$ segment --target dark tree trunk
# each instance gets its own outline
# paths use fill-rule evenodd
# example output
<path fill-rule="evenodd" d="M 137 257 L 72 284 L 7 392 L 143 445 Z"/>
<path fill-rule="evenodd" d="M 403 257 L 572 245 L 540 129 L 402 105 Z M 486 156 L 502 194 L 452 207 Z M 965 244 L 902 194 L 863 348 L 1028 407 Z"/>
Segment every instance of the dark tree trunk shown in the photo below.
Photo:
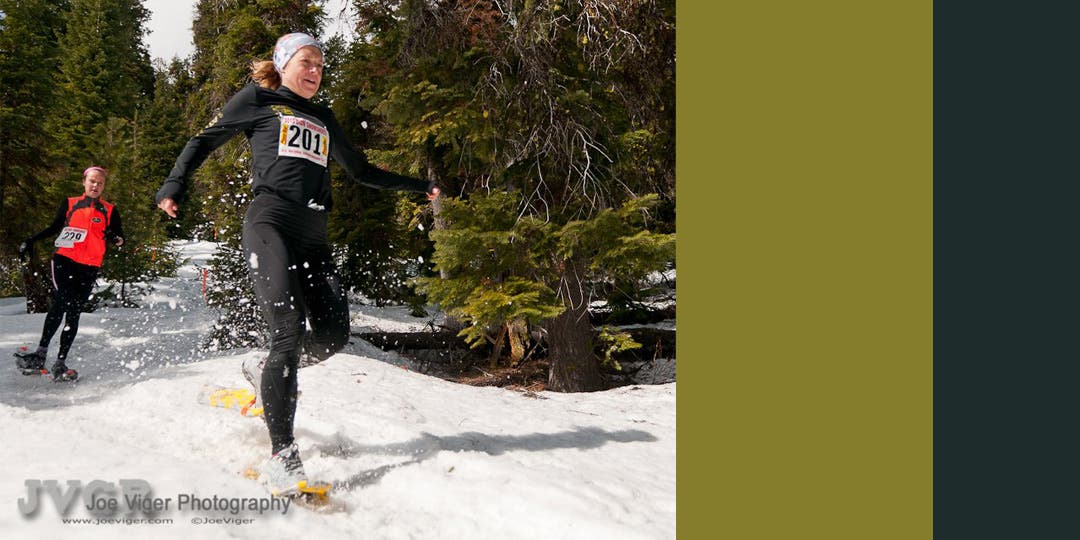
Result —
<path fill-rule="evenodd" d="M 563 313 L 546 323 L 547 339 L 549 345 L 550 369 L 547 389 L 562 392 L 587 392 L 602 389 L 603 384 L 593 346 L 593 331 L 588 313 L 588 296 L 579 278 L 583 273 L 582 265 L 572 265 L 568 263 L 561 286 L 560 293 L 567 308 Z"/>

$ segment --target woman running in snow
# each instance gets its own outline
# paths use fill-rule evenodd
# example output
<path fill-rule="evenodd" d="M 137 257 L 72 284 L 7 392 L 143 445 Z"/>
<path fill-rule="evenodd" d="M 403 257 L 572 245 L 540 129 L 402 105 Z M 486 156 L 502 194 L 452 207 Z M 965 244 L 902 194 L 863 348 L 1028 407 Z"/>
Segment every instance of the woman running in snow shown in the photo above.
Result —
<path fill-rule="evenodd" d="M 59 234 L 54 243 L 57 249 L 52 258 L 51 265 L 54 294 L 47 314 L 38 348 L 34 352 L 16 353 L 18 366 L 26 375 L 44 373 L 48 345 L 62 321 L 66 321 L 61 337 L 57 359 L 50 370 L 55 382 L 76 381 L 78 372 L 66 366 L 67 355 L 78 331 L 82 307 L 90 296 L 106 251 L 106 243 L 111 242 L 118 246 L 123 245 L 124 239 L 118 208 L 100 198 L 106 186 L 107 172 L 103 167 L 91 166 L 83 171 L 84 195 L 61 200 L 52 224 L 44 230 L 26 239 L 19 247 L 19 255 L 24 258 L 33 251 L 34 244 L 40 239 Z"/>
<path fill-rule="evenodd" d="M 438 196 L 439 188 L 433 183 L 377 169 L 349 142 L 330 109 L 309 101 L 319 89 L 323 73 L 323 46 L 308 34 L 292 33 L 277 39 L 272 60 L 253 63 L 251 76 L 257 85 L 247 85 L 227 102 L 219 119 L 188 142 L 156 197 L 159 207 L 174 218 L 193 173 L 210 153 L 243 131 L 252 148 L 253 198 L 243 220 L 242 242 L 257 298 L 272 335 L 268 358 L 243 362 L 242 370 L 262 404 L 272 446 L 272 455 L 260 468 L 260 478 L 276 496 L 294 494 L 306 476 L 292 432 L 297 392 L 297 370 L 302 352 L 320 362 L 345 347 L 349 333 L 348 304 L 328 247 L 326 223 L 331 206 L 329 160 L 336 160 L 351 178 L 370 187 L 426 193 L 430 200 Z"/>

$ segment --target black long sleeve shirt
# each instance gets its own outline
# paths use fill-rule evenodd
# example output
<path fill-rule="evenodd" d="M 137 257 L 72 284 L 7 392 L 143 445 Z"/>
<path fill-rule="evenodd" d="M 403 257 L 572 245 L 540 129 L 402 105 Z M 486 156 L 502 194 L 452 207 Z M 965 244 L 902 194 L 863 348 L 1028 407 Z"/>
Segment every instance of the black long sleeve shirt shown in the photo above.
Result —
<path fill-rule="evenodd" d="M 340 163 L 350 178 L 370 187 L 421 192 L 429 192 L 433 183 L 384 171 L 370 164 L 362 152 L 354 148 L 341 128 L 330 109 L 310 102 L 283 86 L 275 91 L 249 84 L 230 99 L 217 120 L 187 143 L 156 197 L 158 202 L 167 197 L 181 203 L 192 175 L 211 152 L 241 132 L 249 139 L 253 156 L 253 190 L 254 194 L 273 193 L 283 199 L 312 209 L 329 211 L 332 206 L 328 157 Z"/>

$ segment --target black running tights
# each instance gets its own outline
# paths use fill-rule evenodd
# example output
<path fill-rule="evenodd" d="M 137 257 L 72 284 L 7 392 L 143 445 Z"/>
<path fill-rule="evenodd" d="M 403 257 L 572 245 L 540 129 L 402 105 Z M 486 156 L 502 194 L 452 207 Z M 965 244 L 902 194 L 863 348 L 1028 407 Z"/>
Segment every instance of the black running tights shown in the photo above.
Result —
<path fill-rule="evenodd" d="M 80 317 L 83 306 L 91 294 L 99 270 L 97 267 L 81 264 L 61 255 L 54 254 L 52 261 L 52 278 L 55 289 L 49 311 L 47 313 L 39 346 L 46 348 L 66 317 L 66 323 L 61 334 L 58 363 L 65 364 L 68 353 L 78 331 Z"/>
<path fill-rule="evenodd" d="M 321 361 L 340 350 L 347 344 L 349 329 L 348 304 L 327 245 L 323 243 L 314 245 L 306 244 L 291 237 L 287 226 L 256 222 L 244 224 L 243 243 L 256 296 L 271 333 L 270 352 L 263 371 L 261 387 L 265 418 L 275 454 L 293 443 L 293 421 L 296 407 L 298 359 L 303 351 Z M 310 321 L 310 330 L 306 330 L 306 321 Z"/>

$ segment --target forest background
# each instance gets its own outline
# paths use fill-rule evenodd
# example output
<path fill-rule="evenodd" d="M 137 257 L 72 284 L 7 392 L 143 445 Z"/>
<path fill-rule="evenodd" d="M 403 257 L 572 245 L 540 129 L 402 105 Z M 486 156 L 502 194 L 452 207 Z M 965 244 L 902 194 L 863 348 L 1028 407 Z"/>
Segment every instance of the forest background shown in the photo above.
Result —
<path fill-rule="evenodd" d="M 408 303 L 418 313 L 435 303 L 450 316 L 444 324 L 498 364 L 514 366 L 536 356 L 548 359 L 547 389 L 571 391 L 604 388 L 601 371 L 612 366 L 611 354 L 640 346 L 627 332 L 593 324 L 649 318 L 657 272 L 675 269 L 675 1 L 354 0 L 356 24 L 352 34 L 326 40 L 326 72 L 317 101 L 332 108 L 353 142 L 380 167 L 439 182 L 446 195 L 430 205 L 418 195 L 376 191 L 354 183 L 333 165 L 334 205 L 330 217 L 330 238 L 344 281 L 352 292 L 377 304 Z M 110 252 L 101 274 L 111 285 L 92 300 L 135 307 L 157 277 L 173 274 L 179 262 L 168 241 L 187 237 L 221 243 L 209 272 L 216 277 L 207 299 L 220 310 L 219 324 L 203 345 L 209 349 L 266 346 L 267 336 L 255 308 L 239 247 L 241 218 L 250 199 L 250 150 L 241 136 L 215 152 L 194 176 L 194 189 L 178 221 L 166 220 L 152 199 L 187 139 L 209 123 L 231 95 L 247 83 L 250 62 L 268 58 L 278 35 L 299 31 L 322 37 L 328 19 L 321 2 L 286 0 L 199 0 L 193 22 L 194 54 L 152 63 L 144 43 L 149 12 L 138 0 L 0 1 L 0 295 L 26 297 L 29 312 L 47 308 L 49 247 L 41 243 L 28 262 L 16 258 L 17 245 L 46 225 L 60 199 L 80 194 L 81 170 L 92 163 L 111 170 L 106 199 L 120 207 L 129 243 Z"/>

